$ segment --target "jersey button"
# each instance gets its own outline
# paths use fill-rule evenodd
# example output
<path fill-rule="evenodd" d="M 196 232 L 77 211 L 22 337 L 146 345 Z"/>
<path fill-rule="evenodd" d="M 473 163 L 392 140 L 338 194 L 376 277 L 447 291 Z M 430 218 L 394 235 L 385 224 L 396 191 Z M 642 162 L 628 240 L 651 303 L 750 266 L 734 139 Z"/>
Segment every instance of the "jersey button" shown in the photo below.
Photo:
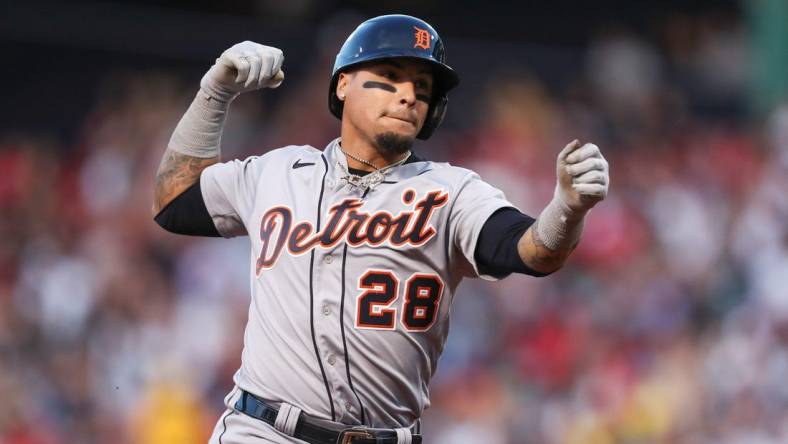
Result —
<path fill-rule="evenodd" d="M 352 404 L 349 402 L 345 402 L 344 406 L 346 410 L 350 411 L 352 407 Z"/>
<path fill-rule="evenodd" d="M 329 355 L 327 359 L 327 362 L 331 365 L 333 366 L 336 362 L 336 357 L 333 355 Z"/>
<path fill-rule="evenodd" d="M 329 188 L 332 188 L 335 184 L 335 182 L 333 180 L 329 179 L 326 182 L 326 186 L 327 184 Z"/>
<path fill-rule="evenodd" d="M 333 256 L 331 255 L 326 255 L 324 258 L 324 262 L 327 264 L 331 264 L 333 261 Z"/>
<path fill-rule="evenodd" d="M 322 309 L 322 313 L 326 316 L 329 316 L 331 313 L 330 307 L 327 305 L 323 305 Z"/>

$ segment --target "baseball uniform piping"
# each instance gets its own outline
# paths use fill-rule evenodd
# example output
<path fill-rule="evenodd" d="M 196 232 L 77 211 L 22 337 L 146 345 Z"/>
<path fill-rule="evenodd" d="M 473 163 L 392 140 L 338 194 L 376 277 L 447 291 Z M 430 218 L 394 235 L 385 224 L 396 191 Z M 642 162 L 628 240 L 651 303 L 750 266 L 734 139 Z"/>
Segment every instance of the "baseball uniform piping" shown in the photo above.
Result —
<path fill-rule="evenodd" d="M 310 276 L 309 280 L 310 298 L 310 324 L 312 340 L 316 356 L 328 397 L 329 403 L 331 410 L 332 421 L 336 421 L 336 415 L 330 388 L 322 362 L 316 340 L 314 324 L 314 304 L 313 277 L 315 249 L 312 249 L 310 257 Z M 321 186 L 317 208 L 316 232 L 320 232 L 320 225 L 321 207 L 323 196 L 326 176 L 328 172 L 328 164 L 324 155 L 321 155 L 325 169 L 321 182 Z"/>
<path fill-rule="evenodd" d="M 444 244 L 445 244 L 444 250 L 445 252 L 446 262 L 448 265 L 450 258 L 451 255 L 450 250 L 451 247 L 450 242 L 450 235 L 446 235 L 445 238 Z M 450 228 L 450 223 L 448 218 L 447 218 L 445 230 L 446 230 L 446 233 L 451 233 Z"/>
<path fill-rule="evenodd" d="M 227 412 L 222 420 L 223 428 L 223 430 L 218 439 L 219 440 L 219 444 L 222 444 L 222 439 L 227 430 L 226 420 L 230 415 L 235 413 L 235 411 L 233 410 L 229 410 L 231 411 Z"/>
<path fill-rule="evenodd" d="M 350 360 L 346 342 L 344 318 L 345 286 L 345 276 L 347 252 L 348 245 L 346 242 L 343 247 L 341 278 L 341 294 L 340 317 L 340 322 L 343 346 L 343 350 L 345 359 L 347 379 L 351 390 L 355 396 L 361 409 L 361 419 L 362 425 L 366 425 L 365 414 L 365 410 L 360 398 L 353 385 L 353 384 L 350 372 Z"/>

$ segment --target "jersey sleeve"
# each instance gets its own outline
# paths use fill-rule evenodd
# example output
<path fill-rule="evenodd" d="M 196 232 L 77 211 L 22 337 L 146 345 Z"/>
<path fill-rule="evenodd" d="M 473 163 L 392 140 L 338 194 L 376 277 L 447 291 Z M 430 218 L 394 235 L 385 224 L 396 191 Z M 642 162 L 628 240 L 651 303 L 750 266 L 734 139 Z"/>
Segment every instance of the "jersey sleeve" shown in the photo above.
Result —
<path fill-rule="evenodd" d="M 465 262 L 466 267 L 458 267 L 466 271 L 464 274 L 474 277 L 481 277 L 487 280 L 497 280 L 501 277 L 482 273 L 475 253 L 480 234 L 485 223 L 491 215 L 500 209 L 508 207 L 517 208 L 507 200 L 503 192 L 482 180 L 475 172 L 470 172 L 463 180 L 457 192 L 453 205 L 449 223 L 452 242 L 457 253 L 454 259 Z"/>
<path fill-rule="evenodd" d="M 246 223 L 252 211 L 258 186 L 259 177 L 264 161 L 264 156 L 254 156 L 241 160 L 234 160 L 209 166 L 201 173 L 200 184 L 205 205 L 218 232 L 224 237 L 233 237 L 247 234 Z"/>

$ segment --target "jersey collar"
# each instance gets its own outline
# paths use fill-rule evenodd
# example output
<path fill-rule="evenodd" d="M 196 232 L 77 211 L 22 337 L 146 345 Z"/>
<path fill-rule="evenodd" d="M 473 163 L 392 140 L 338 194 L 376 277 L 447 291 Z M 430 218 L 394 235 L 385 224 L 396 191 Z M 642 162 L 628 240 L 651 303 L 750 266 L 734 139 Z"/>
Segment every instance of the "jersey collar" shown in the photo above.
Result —
<path fill-rule="evenodd" d="M 336 138 L 330 142 L 324 150 L 323 155 L 326 160 L 328 169 L 327 177 L 335 181 L 342 180 L 348 173 L 347 158 L 341 150 L 340 144 L 341 138 Z M 391 168 L 386 176 L 386 182 L 395 182 L 409 178 L 420 174 L 431 168 L 430 163 L 416 154 L 412 153 L 406 161 L 401 165 Z"/>

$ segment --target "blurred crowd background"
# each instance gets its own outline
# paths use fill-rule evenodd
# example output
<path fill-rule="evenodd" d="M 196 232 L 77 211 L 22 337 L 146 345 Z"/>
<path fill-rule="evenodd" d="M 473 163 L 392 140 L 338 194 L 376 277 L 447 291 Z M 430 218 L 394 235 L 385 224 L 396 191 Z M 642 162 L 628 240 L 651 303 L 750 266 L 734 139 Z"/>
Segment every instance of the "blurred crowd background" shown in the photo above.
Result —
<path fill-rule="evenodd" d="M 610 163 L 612 183 L 609 198 L 592 211 L 580 246 L 564 269 L 544 279 L 514 276 L 497 283 L 465 281 L 453 308 L 451 334 L 431 388 L 432 406 L 423 417 L 427 444 L 788 443 L 788 1 L 776 0 L 685 2 L 561 2 L 473 10 L 473 2 L 411 1 L 377 5 L 300 0 L 285 3 L 263 2 L 171 2 L 38 3 L 6 4 L 0 16 L 0 47 L 3 51 L 0 172 L 0 444 L 109 443 L 204 443 L 218 416 L 239 360 L 248 303 L 248 241 L 192 238 L 167 234 L 151 220 L 152 178 L 173 128 L 197 91 L 199 78 L 223 49 L 245 38 L 284 49 L 287 79 L 279 90 L 244 95 L 233 104 L 223 140 L 223 159 L 240 158 L 289 144 L 327 145 L 340 128 L 326 108 L 330 64 L 343 39 L 361 20 L 380 13 L 408 12 L 433 22 L 446 41 L 448 59 L 464 81 L 450 100 L 447 122 L 430 141 L 416 143 L 419 155 L 474 169 L 527 213 L 535 216 L 552 196 L 556 152 L 573 138 L 597 143 Z"/>

